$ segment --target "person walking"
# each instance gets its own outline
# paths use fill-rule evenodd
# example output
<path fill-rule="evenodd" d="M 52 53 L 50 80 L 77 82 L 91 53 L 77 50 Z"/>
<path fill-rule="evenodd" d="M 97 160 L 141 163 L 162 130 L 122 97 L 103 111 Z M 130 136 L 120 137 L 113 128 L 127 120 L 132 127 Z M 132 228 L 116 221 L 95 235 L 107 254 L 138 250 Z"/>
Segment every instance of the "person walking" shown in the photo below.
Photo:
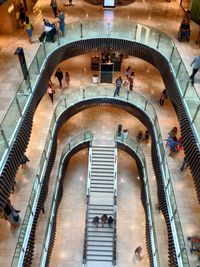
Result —
<path fill-rule="evenodd" d="M 103 227 L 105 223 L 106 223 L 108 218 L 106 214 L 103 214 L 101 217 L 102 227 Z"/>
<path fill-rule="evenodd" d="M 159 102 L 162 107 L 164 103 L 164 101 L 167 97 L 167 93 L 165 88 L 162 92 Z"/>
<path fill-rule="evenodd" d="M 180 170 L 182 173 L 187 165 L 187 160 L 185 156 L 183 160 L 183 161 L 180 167 Z"/>
<path fill-rule="evenodd" d="M 169 136 L 168 135 L 167 139 L 164 140 L 168 142 L 167 143 L 170 149 L 170 152 L 168 156 L 173 157 L 174 153 L 178 152 L 177 151 L 177 147 L 179 144 L 179 143 Z"/>
<path fill-rule="evenodd" d="M 99 218 L 100 217 L 96 216 L 92 219 L 92 223 L 97 227 L 99 226 Z"/>
<path fill-rule="evenodd" d="M 70 77 L 68 72 L 65 72 L 65 79 L 67 87 L 69 87 Z"/>
<path fill-rule="evenodd" d="M 60 85 L 60 88 L 62 88 L 62 85 L 63 73 L 60 68 L 58 68 L 55 74 L 55 76 L 58 80 Z"/>
<path fill-rule="evenodd" d="M 133 260 L 134 264 L 136 262 L 138 262 L 142 260 L 141 252 L 142 254 L 142 249 L 140 246 L 136 248 L 133 256 Z"/>
<path fill-rule="evenodd" d="M 131 92 L 133 90 L 134 80 L 134 73 L 132 70 L 131 75 L 129 79 L 129 88 Z"/>
<path fill-rule="evenodd" d="M 60 29 L 60 30 L 63 36 L 64 36 L 65 28 L 65 16 L 61 8 L 59 11 L 59 17 L 58 15 L 59 21 L 58 22 L 60 26 L 59 25 Z"/>
<path fill-rule="evenodd" d="M 128 66 L 125 72 L 125 76 L 129 78 L 131 77 L 131 75 L 132 71 L 130 66 Z"/>
<path fill-rule="evenodd" d="M 120 89 L 123 82 L 121 76 L 119 76 L 116 80 L 115 84 L 116 82 L 116 88 L 114 94 L 114 98 L 117 94 L 119 96 Z"/>
<path fill-rule="evenodd" d="M 52 103 L 53 105 L 53 96 L 55 92 L 52 88 L 51 84 L 49 83 L 48 87 L 47 92 L 48 93 Z"/>
<path fill-rule="evenodd" d="M 144 138 L 146 142 L 147 144 L 149 140 L 149 131 L 147 130 L 146 129 Z"/>
<path fill-rule="evenodd" d="M 111 229 L 114 221 L 114 218 L 111 216 L 109 216 L 108 219 L 108 224 Z"/>
<path fill-rule="evenodd" d="M 24 26 L 25 20 L 26 20 L 26 16 L 25 9 L 22 3 L 20 3 L 19 6 L 19 19 L 21 23 L 21 28 L 25 27 Z"/>
<path fill-rule="evenodd" d="M 57 12 L 57 4 L 56 0 L 51 0 L 51 2 L 50 6 L 51 6 L 55 17 L 57 17 L 58 13 Z"/>
<path fill-rule="evenodd" d="M 200 56 L 196 56 L 196 58 L 195 56 L 193 60 L 190 65 L 192 67 L 193 67 L 192 73 L 190 77 L 191 80 L 191 84 L 194 85 L 194 78 L 196 74 L 200 68 Z"/>
<path fill-rule="evenodd" d="M 32 33 L 33 27 L 31 22 L 29 18 L 30 17 L 26 17 L 25 22 L 25 26 L 28 37 L 29 43 L 32 44 Z"/>
<path fill-rule="evenodd" d="M 141 141 L 143 136 L 143 132 L 140 130 L 137 135 L 136 138 L 139 143 Z"/>

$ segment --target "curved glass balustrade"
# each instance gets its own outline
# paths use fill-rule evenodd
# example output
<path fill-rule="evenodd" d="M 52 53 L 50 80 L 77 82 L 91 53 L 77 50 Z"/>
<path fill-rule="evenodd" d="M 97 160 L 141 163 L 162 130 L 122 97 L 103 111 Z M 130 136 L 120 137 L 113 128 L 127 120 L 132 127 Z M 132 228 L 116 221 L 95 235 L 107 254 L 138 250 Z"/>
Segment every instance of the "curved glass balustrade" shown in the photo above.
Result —
<path fill-rule="evenodd" d="M 139 145 L 131 139 L 129 138 L 125 138 L 125 139 L 121 136 L 115 136 L 115 141 L 120 142 L 124 144 L 136 153 L 140 159 L 143 165 L 144 179 L 143 177 L 144 183 L 144 187 L 146 198 L 147 219 L 149 223 L 149 228 L 151 244 L 153 260 L 153 266 L 156 267 L 160 267 L 159 256 L 157 241 L 155 229 L 154 217 L 150 190 L 147 172 L 145 157 Z"/>
<path fill-rule="evenodd" d="M 55 205 L 58 194 L 58 190 L 61 177 L 62 177 L 62 173 L 61 168 L 62 170 L 64 160 L 70 150 L 75 146 L 82 142 L 89 141 L 93 139 L 93 134 L 89 132 L 86 132 L 72 139 L 65 147 L 62 153 L 59 166 L 57 177 L 54 189 L 54 196 L 51 205 L 50 215 L 48 220 L 48 224 L 46 234 L 46 238 L 43 244 L 43 249 L 41 255 L 40 266 L 45 266 L 49 245 L 52 228 L 52 223 L 54 216 L 56 212 L 56 205 Z M 145 190 L 145 195 L 146 193 L 148 215 L 149 227 L 151 241 L 153 260 L 155 267 L 160 267 L 156 235 L 152 205 L 150 194 L 150 190 L 146 170 L 145 157 L 139 145 L 129 138 L 123 139 L 122 136 L 115 136 L 115 141 L 123 143 L 137 153 L 143 165 Z"/>
<path fill-rule="evenodd" d="M 48 254 L 50 240 L 51 234 L 54 229 L 52 228 L 53 224 L 54 217 L 56 213 L 56 204 L 58 197 L 59 194 L 60 180 L 62 176 L 62 171 L 65 158 L 68 156 L 69 152 L 75 148 L 79 144 L 92 141 L 94 135 L 90 132 L 85 132 L 73 138 L 64 148 L 61 155 L 60 159 L 59 168 L 58 166 L 57 176 L 54 188 L 54 192 L 51 204 L 50 213 L 50 215 L 48 219 L 47 229 L 44 244 L 43 242 L 43 247 L 41 252 L 40 267 L 45 266 L 46 266 L 46 262 Z"/>
<path fill-rule="evenodd" d="M 115 19 L 115 21 L 85 20 L 80 24 L 80 22 L 76 22 L 66 25 L 66 32 L 65 37 L 61 37 L 57 36 L 57 41 L 54 43 L 46 43 L 40 46 L 29 68 L 29 73 L 30 79 L 26 81 L 23 80 L 0 126 L 0 168 L 2 167 L 5 156 L 15 136 L 16 130 L 19 124 L 27 106 L 30 100 L 31 95 L 37 80 L 43 67 L 43 63 L 50 53 L 63 45 L 79 40 L 94 38 L 108 38 L 106 37 L 123 39 L 137 42 L 145 44 L 161 52 L 168 60 L 179 85 L 179 89 L 183 99 L 196 135 L 199 141 L 197 145 L 199 146 L 200 140 L 200 99 L 195 89 L 189 81 L 189 75 L 178 51 L 173 41 L 165 34 L 155 29 L 129 21 Z"/>
<path fill-rule="evenodd" d="M 58 104 L 53 115 L 44 149 L 39 166 L 38 173 L 35 180 L 27 210 L 20 234 L 19 239 L 14 257 L 14 262 L 20 255 L 20 263 L 24 255 L 30 230 L 35 212 L 37 201 L 41 187 L 41 182 L 43 179 L 48 160 L 48 157 L 50 153 L 52 144 L 52 140 L 56 127 L 58 117 L 68 108 L 83 100 L 107 98 L 112 99 L 115 89 L 112 85 L 112 88 L 99 86 L 98 85 L 94 91 L 94 85 L 81 90 L 77 90 L 65 96 Z M 141 95 L 133 91 L 131 93 L 125 90 L 121 90 L 119 100 L 123 102 L 132 104 L 147 114 L 152 123 L 156 139 L 156 142 L 161 169 L 164 180 L 164 184 L 165 188 L 167 205 L 173 234 L 173 238 L 175 243 L 176 255 L 178 255 L 178 260 L 179 266 L 189 266 L 187 254 L 182 230 L 172 184 L 163 144 L 157 117 L 154 107 Z"/>

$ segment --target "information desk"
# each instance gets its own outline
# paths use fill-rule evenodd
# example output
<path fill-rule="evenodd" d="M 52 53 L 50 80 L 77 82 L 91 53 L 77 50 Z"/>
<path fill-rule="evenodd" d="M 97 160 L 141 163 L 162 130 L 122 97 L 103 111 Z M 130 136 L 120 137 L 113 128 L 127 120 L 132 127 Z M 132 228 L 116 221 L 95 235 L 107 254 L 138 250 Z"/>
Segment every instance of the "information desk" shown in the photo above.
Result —
<path fill-rule="evenodd" d="M 102 63 L 101 66 L 100 82 L 101 83 L 112 83 L 113 74 L 114 68 L 114 64 L 112 63 Z"/>

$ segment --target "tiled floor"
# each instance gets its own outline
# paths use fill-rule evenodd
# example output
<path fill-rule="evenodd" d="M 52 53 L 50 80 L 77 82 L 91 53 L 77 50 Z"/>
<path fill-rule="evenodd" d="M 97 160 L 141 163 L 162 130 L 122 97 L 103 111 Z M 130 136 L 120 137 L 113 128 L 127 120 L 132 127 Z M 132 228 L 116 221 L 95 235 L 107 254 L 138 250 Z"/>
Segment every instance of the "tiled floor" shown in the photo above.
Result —
<path fill-rule="evenodd" d="M 31 161 L 24 169 L 20 168 L 16 179 L 17 183 L 15 192 L 12 196 L 12 200 L 15 206 L 21 210 L 22 219 L 25 212 L 33 181 L 35 177 L 46 137 L 52 114 L 58 100 L 67 93 L 71 92 L 81 86 L 85 86 L 91 82 L 90 57 L 86 55 L 68 60 L 60 65 L 63 70 L 69 71 L 71 78 L 69 89 L 60 90 L 56 84 L 55 104 L 52 106 L 47 94 L 42 100 L 36 112 L 31 140 L 27 150 L 27 154 Z M 144 241 L 144 215 L 139 197 L 140 192 L 135 164 L 125 153 L 119 151 L 119 162 L 118 217 L 118 247 L 117 254 L 119 267 L 132 266 L 132 255 L 136 245 L 142 245 L 144 252 L 144 259 L 138 266 L 148 266 Z M 108 107 L 95 108 L 81 112 L 69 120 L 62 128 L 58 135 L 59 142 L 58 155 L 68 140 L 74 136 L 84 131 L 93 129 L 98 137 L 110 138 L 116 130 L 116 125 L 122 123 L 124 127 L 129 129 L 130 136 L 135 136 L 139 128 L 144 129 L 140 122 L 124 112 Z M 83 239 L 84 200 L 85 181 L 87 173 L 87 154 L 85 150 L 74 157 L 66 174 L 64 197 L 59 210 L 58 224 L 64 223 L 64 229 L 69 227 L 68 217 L 72 221 L 80 217 L 80 225 L 73 225 L 70 233 L 66 240 Z M 29 46 L 24 32 L 20 31 L 11 36 L 0 36 L 0 79 L 1 83 L 0 96 L 0 120 L 2 119 L 21 81 L 21 73 L 17 59 L 13 54 L 17 46 L 23 46 L 25 50 L 28 65 L 29 65 L 38 47 L 38 41 Z M 176 39 L 178 29 L 183 12 L 177 1 L 167 2 L 163 0 L 158 1 L 154 0 L 146 2 L 141 0 L 135 2 L 129 6 L 117 7 L 114 12 L 114 18 L 125 18 L 160 29 L 166 33 L 172 38 Z M 124 70 L 130 64 L 134 70 L 136 75 L 134 89 L 151 101 L 156 109 L 163 138 L 167 136 L 168 132 L 174 125 L 178 125 L 176 116 L 168 100 L 162 108 L 157 103 L 164 86 L 157 70 L 143 61 L 131 57 L 123 62 L 121 74 L 124 78 Z M 200 209 L 196 197 L 191 175 L 188 170 L 180 174 L 179 167 L 183 157 L 183 151 L 174 158 L 167 158 L 176 197 L 185 238 L 190 235 L 200 233 Z M 66 246 L 62 243 L 63 253 L 57 254 L 62 239 L 62 226 L 60 226 L 53 252 L 51 266 L 78 266 L 81 261 L 82 249 L 82 242 L 79 242 L 79 246 L 73 246 L 72 242 L 67 242 Z M 11 229 L 6 220 L 0 219 L 0 266 L 5 267 L 10 266 L 20 229 Z M 104 18 L 104 12 L 101 6 L 93 6 L 81 0 L 77 0 L 74 6 L 65 8 L 66 19 L 67 23 L 88 18 Z M 34 259 L 34 266 L 38 266 L 41 247 L 45 232 L 45 223 L 48 217 L 48 211 L 53 190 L 55 175 L 59 160 L 59 156 L 57 156 L 50 182 L 50 190 L 46 207 L 46 214 L 40 217 L 37 235 L 36 255 Z M 34 13 L 31 17 L 35 27 L 34 36 L 35 42 L 42 31 L 42 18 L 46 17 L 53 22 L 52 13 L 47 0 L 39 0 Z M 192 22 L 192 34 L 190 43 L 176 43 L 189 72 L 191 70 L 189 65 L 194 55 L 199 54 L 199 48 L 194 42 L 197 35 L 198 26 Z M 166 230 L 162 216 L 155 209 L 156 230 L 161 257 L 162 267 L 167 266 L 166 245 Z M 156 183 L 150 161 L 150 144 L 141 143 L 146 156 L 153 203 L 157 203 L 156 188 Z M 74 186 L 78 187 L 80 195 L 78 199 L 80 209 L 74 215 L 72 209 L 75 199 L 70 197 Z M 197 265 L 197 256 L 189 254 L 192 267 Z M 127 207 L 127 199 L 131 201 L 131 205 Z M 197 82 L 196 87 L 200 93 L 200 86 Z M 70 262 L 74 254 L 76 261 Z M 74 231 L 80 235 L 73 235 Z M 116 77 L 120 73 L 114 73 Z M 60 1 L 61 6 L 64 1 Z M 139 222 L 135 221 L 138 217 Z M 188 244 L 186 239 L 187 249 Z"/>

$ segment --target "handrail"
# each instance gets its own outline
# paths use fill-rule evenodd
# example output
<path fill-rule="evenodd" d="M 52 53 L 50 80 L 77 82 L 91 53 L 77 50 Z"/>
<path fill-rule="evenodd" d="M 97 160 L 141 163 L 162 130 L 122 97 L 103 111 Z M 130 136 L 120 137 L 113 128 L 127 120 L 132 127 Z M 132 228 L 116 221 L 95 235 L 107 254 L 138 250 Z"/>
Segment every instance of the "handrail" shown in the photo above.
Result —
<path fill-rule="evenodd" d="M 88 195 L 87 198 L 86 212 L 85 225 L 84 239 L 83 254 L 83 264 L 87 263 L 86 262 L 86 254 L 87 250 L 86 252 L 88 238 L 87 233 L 88 227 L 88 223 L 89 209 L 89 205 L 90 195 Z"/>
<path fill-rule="evenodd" d="M 75 41 L 92 38 L 109 38 L 118 38 L 138 42 L 149 46 L 159 51 L 168 59 L 173 73 L 177 80 L 177 84 L 179 85 L 179 91 L 183 98 L 185 107 L 189 115 L 189 118 L 196 137 L 198 141 L 197 145 L 200 151 L 200 127 L 199 123 L 200 111 L 200 98 L 195 88 L 188 82 L 189 76 L 186 68 L 183 62 L 174 42 L 165 34 L 155 29 L 145 25 L 137 24 L 131 21 L 126 21 L 118 19 L 113 20 L 108 22 L 99 20 L 85 20 L 81 22 L 82 28 L 82 32 L 80 35 L 80 23 L 76 22 L 68 24 L 66 37 L 58 38 L 56 43 L 43 43 L 38 49 L 28 70 L 30 79 L 30 83 L 24 79 L 19 88 L 0 125 L 0 174 L 11 146 L 16 136 L 18 127 L 20 127 L 20 122 L 32 96 L 39 76 L 47 57 L 60 46 L 68 44 Z M 12 116 L 14 112 L 16 116 Z"/>
<path fill-rule="evenodd" d="M 47 163 L 49 154 L 51 150 L 52 138 L 56 127 L 57 119 L 66 109 L 71 107 L 83 100 L 85 101 L 91 99 L 100 99 L 102 98 L 113 99 L 114 90 L 113 86 L 99 87 L 95 90 L 92 86 L 84 89 L 84 93 L 82 90 L 77 90 L 65 96 L 58 104 L 54 112 L 54 117 L 53 115 L 52 120 L 42 156 L 39 167 L 39 170 L 34 183 L 29 203 L 23 224 L 25 224 L 26 232 L 25 234 L 23 231 L 20 235 L 19 241 L 15 253 L 14 258 L 18 258 L 21 254 L 23 255 L 27 245 L 26 240 L 27 236 L 30 236 L 27 233 L 30 229 L 31 223 L 31 219 L 27 216 L 30 215 L 32 219 L 35 212 L 36 202 L 38 195 L 37 193 L 41 186 L 42 179 Z M 178 242 L 176 246 L 176 252 L 177 256 L 181 255 L 178 259 L 181 267 L 185 262 L 186 266 L 190 266 L 186 263 L 188 262 L 187 253 L 181 253 L 185 248 L 184 238 L 182 232 L 179 218 L 177 214 L 177 207 L 174 195 L 172 183 L 171 181 L 164 148 L 163 143 L 161 139 L 161 134 L 155 109 L 143 96 L 133 91 L 134 92 L 129 93 L 125 90 L 121 90 L 119 100 L 127 104 L 129 103 L 137 107 L 147 114 L 151 121 L 153 126 L 156 139 L 156 144 L 158 152 L 159 159 L 161 164 L 161 169 L 164 179 L 164 183 L 165 189 L 167 193 L 167 202 L 172 226 L 173 236 Z M 23 246 L 19 249 L 21 241 L 22 239 L 23 241 Z M 26 222 L 29 221 L 29 226 L 26 227 Z M 23 239 L 22 236 L 24 236 L 24 241 Z"/>
<path fill-rule="evenodd" d="M 116 249 L 117 245 L 116 236 L 117 236 L 116 229 L 117 221 L 116 210 L 116 206 L 114 203 L 114 214 L 113 218 L 114 216 L 113 229 L 114 234 L 113 245 L 113 267 L 117 266 L 116 265 Z M 115 201 L 115 197 L 114 195 L 114 199 Z"/>
<path fill-rule="evenodd" d="M 142 151 L 140 146 L 133 140 L 128 137 L 129 138 L 123 138 L 122 134 L 121 136 L 115 135 L 115 142 L 122 143 L 124 144 L 136 153 L 140 159 L 142 163 L 143 167 L 144 179 L 143 177 L 144 183 L 144 188 L 146 197 L 147 213 L 147 219 L 149 223 L 149 228 L 151 245 L 152 249 L 153 265 L 154 267 L 158 267 L 160 266 L 160 262 L 159 257 L 157 240 L 155 228 L 153 208 L 152 205 L 150 190 L 147 172 L 145 157 Z"/>

